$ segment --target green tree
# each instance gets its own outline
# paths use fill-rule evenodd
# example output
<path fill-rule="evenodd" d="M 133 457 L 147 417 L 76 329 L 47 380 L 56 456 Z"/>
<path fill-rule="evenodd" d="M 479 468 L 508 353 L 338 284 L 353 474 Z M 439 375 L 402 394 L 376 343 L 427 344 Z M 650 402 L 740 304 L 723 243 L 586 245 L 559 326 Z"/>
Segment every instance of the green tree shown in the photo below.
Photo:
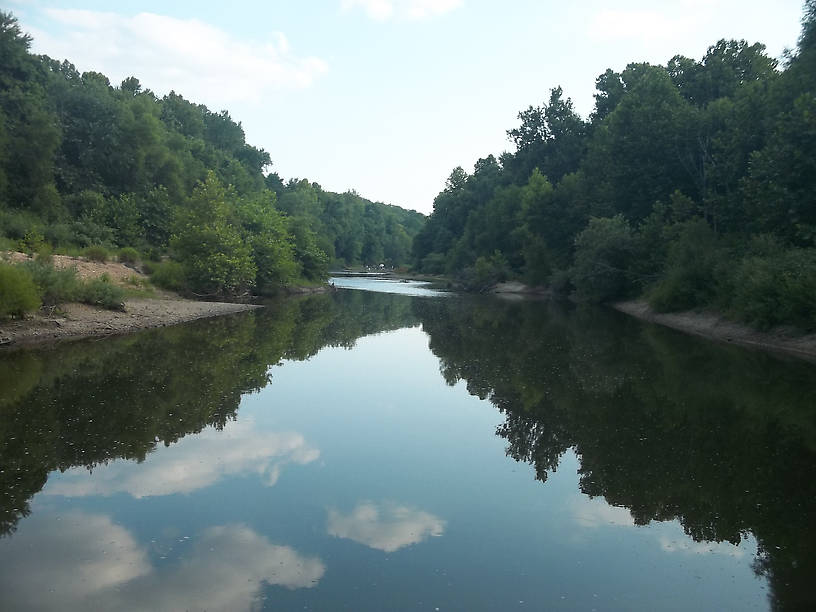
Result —
<path fill-rule="evenodd" d="M 188 285 L 194 292 L 209 295 L 239 295 L 254 287 L 257 268 L 253 261 L 251 248 L 242 238 L 239 231 L 229 222 L 229 201 L 235 198 L 218 180 L 214 172 L 210 172 L 206 180 L 195 189 L 185 210 L 180 212 L 170 246 L 183 266 Z"/>

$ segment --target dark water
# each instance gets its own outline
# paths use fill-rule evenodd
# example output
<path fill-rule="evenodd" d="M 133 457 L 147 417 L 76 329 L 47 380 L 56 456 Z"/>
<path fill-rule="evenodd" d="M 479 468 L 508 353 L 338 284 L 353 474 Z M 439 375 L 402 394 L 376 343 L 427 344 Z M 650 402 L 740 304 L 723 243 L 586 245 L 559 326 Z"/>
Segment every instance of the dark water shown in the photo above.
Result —
<path fill-rule="evenodd" d="M 811 609 L 816 600 L 816 366 L 702 341 L 602 310 L 561 307 L 547 303 L 341 291 L 270 306 L 266 310 L 107 340 L 0 355 L 0 610 L 696 610 Z"/>

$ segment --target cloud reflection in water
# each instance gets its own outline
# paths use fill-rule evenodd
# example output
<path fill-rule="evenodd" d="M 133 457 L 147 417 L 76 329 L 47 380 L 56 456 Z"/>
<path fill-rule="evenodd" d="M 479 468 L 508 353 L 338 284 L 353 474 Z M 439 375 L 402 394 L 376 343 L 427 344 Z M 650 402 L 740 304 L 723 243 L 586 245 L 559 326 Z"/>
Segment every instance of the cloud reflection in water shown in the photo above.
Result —
<path fill-rule="evenodd" d="M 445 527 L 445 521 L 427 512 L 412 508 L 389 503 L 377 505 L 371 502 L 365 502 L 357 505 L 350 514 L 345 515 L 334 509 L 328 510 L 328 531 L 329 535 L 352 540 L 374 549 L 391 552 L 419 542 L 431 536 L 441 536 Z"/>
<path fill-rule="evenodd" d="M 269 487 L 278 481 L 282 467 L 289 463 L 306 464 L 315 461 L 320 455 L 320 451 L 308 445 L 301 434 L 290 432 L 279 433 L 258 431 L 252 419 L 247 418 L 239 422 L 230 422 L 220 431 L 208 429 L 197 435 L 184 438 L 167 448 L 159 448 L 141 464 L 125 461 L 118 461 L 95 467 L 92 474 L 82 467 L 71 468 L 58 477 L 50 479 L 43 494 L 76 497 L 99 495 L 106 496 L 121 492 L 125 492 L 136 498 L 194 492 L 207 487 L 227 476 L 249 473 L 258 473 Z"/>
<path fill-rule="evenodd" d="M 272 544 L 268 539 L 245 525 L 229 525 L 209 527 L 190 540 L 190 548 L 168 566 L 157 568 L 151 565 L 147 552 L 124 527 L 115 524 L 108 516 L 73 512 L 59 520 L 54 517 L 38 516 L 24 522 L 12 538 L 0 542 L 0 608 L 11 610 L 173 610 L 196 609 L 219 610 L 248 610 L 254 607 L 264 583 L 293 589 L 314 587 L 323 576 L 326 568 L 320 559 L 301 555 L 291 547 Z"/>

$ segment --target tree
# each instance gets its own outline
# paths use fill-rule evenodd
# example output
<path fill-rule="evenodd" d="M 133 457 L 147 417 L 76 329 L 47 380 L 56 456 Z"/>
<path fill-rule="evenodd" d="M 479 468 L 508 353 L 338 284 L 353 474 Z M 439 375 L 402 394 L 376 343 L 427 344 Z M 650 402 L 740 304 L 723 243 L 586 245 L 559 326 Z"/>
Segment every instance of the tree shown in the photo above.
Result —
<path fill-rule="evenodd" d="M 235 227 L 228 222 L 228 199 L 234 198 L 215 176 L 214 172 L 210 171 L 206 180 L 195 189 L 189 201 L 187 209 L 181 212 L 176 223 L 176 230 L 171 240 L 171 247 L 183 266 L 188 284 L 194 292 L 210 295 L 240 295 L 254 287 L 257 268 L 252 258 L 252 252 Z"/>
<path fill-rule="evenodd" d="M 630 226 L 621 214 L 611 218 L 591 218 L 588 225 L 575 239 L 575 261 L 572 271 L 572 280 L 580 297 L 589 301 L 600 302 L 622 298 L 631 292 L 632 286 L 629 270 L 635 246 L 635 240 Z"/>

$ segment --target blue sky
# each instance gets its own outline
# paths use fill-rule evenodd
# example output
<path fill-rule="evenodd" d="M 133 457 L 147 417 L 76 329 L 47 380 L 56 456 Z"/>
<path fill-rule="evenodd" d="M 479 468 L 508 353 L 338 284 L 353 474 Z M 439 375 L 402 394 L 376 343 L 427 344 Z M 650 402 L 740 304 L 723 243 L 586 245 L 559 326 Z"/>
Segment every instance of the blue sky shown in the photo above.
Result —
<path fill-rule="evenodd" d="M 694 0 L 557 2 L 546 0 L 354 0 L 193 2 L 76 0 L 69 2 L 38 0 L 9 0 L 7 6 L 34 37 L 33 51 L 72 61 L 78 69 L 103 71 L 115 84 L 131 74 L 159 95 L 175 91 L 214 110 L 227 109 L 244 127 L 249 143 L 267 150 L 283 178 L 306 177 L 335 192 L 355 189 L 366 197 L 430 213 L 434 197 L 455 165 L 470 170 L 477 158 L 511 149 L 505 131 L 516 126 L 518 111 L 545 101 L 551 88 L 560 85 L 585 117 L 592 109 L 595 78 L 607 68 L 622 70 L 631 60 L 665 64 L 676 52 L 699 59 L 718 38 L 734 38 L 765 43 L 773 57 L 796 45 L 801 15 L 801 1 Z"/>

